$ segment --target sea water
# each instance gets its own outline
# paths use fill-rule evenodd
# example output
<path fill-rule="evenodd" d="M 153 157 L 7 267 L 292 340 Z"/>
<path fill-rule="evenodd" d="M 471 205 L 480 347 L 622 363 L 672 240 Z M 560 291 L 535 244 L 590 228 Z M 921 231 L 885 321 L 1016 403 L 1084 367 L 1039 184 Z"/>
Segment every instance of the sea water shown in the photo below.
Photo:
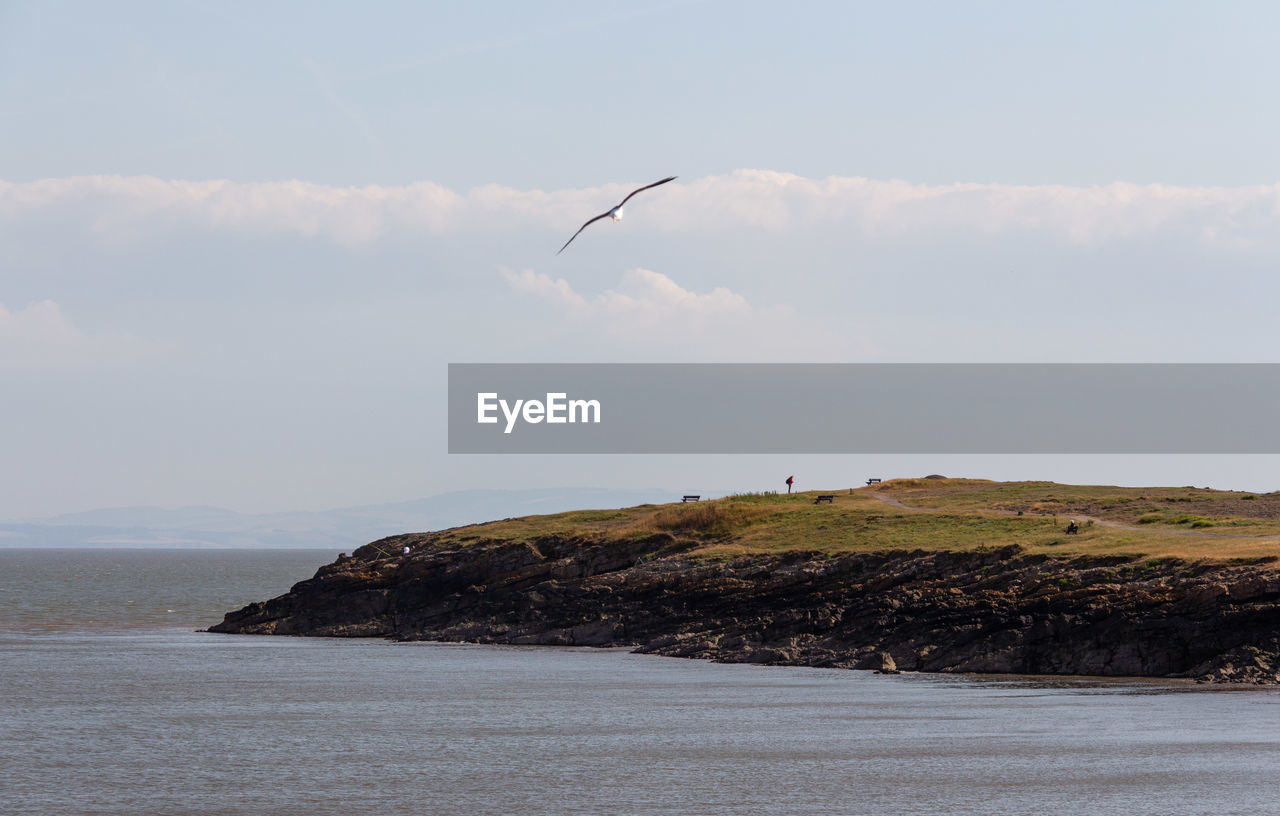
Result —
<path fill-rule="evenodd" d="M 334 556 L 330 552 L 0 550 L 0 812 L 7 814 L 291 814 L 410 813 L 419 814 L 1031 814 L 1259 814 L 1280 812 L 1280 693 L 1262 689 L 1225 690 L 1176 682 L 939 676 L 712 664 L 604 650 L 215 635 L 199 632 L 232 607 L 283 592 Z"/>

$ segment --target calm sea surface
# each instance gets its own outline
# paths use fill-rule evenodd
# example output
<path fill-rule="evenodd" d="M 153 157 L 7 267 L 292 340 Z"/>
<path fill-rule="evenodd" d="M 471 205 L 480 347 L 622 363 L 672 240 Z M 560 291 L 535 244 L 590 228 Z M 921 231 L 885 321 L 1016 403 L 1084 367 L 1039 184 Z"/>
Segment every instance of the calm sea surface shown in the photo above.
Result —
<path fill-rule="evenodd" d="M 281 593 L 335 555 L 327 552 L 0 550 L 0 814 L 320 814 L 387 813 L 439 814 L 1251 814 L 1280 814 L 1280 694 L 1266 690 L 1215 690 L 1174 683 L 987 679 L 723 665 L 631 655 L 623 651 L 226 636 L 191 631 L 214 623 L 230 608 Z"/>

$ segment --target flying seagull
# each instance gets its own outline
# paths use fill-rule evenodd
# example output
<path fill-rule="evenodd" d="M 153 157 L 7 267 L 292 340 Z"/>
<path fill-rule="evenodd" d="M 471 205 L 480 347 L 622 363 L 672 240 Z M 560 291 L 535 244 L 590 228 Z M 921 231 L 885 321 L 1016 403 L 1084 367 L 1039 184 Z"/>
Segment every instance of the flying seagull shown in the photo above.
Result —
<path fill-rule="evenodd" d="M 623 213 L 623 206 L 634 196 L 638 193 L 669 182 L 678 177 L 672 176 L 642 187 L 632 192 L 617 205 L 608 211 L 592 218 L 582 225 L 557 253 L 559 254 L 588 226 L 598 220 L 609 217 L 615 222 L 621 220 Z"/>

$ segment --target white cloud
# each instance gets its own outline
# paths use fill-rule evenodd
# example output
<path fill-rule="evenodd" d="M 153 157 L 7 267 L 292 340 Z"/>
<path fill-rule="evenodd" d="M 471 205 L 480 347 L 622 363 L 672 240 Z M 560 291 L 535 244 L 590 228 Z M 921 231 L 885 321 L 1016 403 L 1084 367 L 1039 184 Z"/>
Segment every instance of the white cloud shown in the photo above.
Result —
<path fill-rule="evenodd" d="M 809 225 L 825 228 L 838 224 L 867 238 L 930 237 L 942 232 L 986 236 L 1031 234 L 1074 244 L 1090 245 L 1175 231 L 1212 243 L 1232 240 L 1238 248 L 1253 244 L 1276 244 L 1280 217 L 1280 184 L 1237 187 L 1188 187 L 1116 183 L 1085 187 L 962 183 L 938 185 L 849 177 L 831 177 L 819 180 L 768 171 L 742 170 L 723 176 L 700 179 L 670 192 L 671 198 L 655 215 L 667 229 L 683 223 L 722 228 L 738 223 L 759 229 L 785 231 Z"/>
<path fill-rule="evenodd" d="M 724 287 L 717 287 L 704 295 L 687 290 L 665 275 L 646 269 L 636 269 L 624 273 L 618 287 L 607 290 L 589 299 L 577 293 L 565 279 L 552 279 L 547 275 L 529 270 L 518 272 L 503 271 L 503 275 L 515 289 L 531 293 L 556 301 L 579 313 L 616 318 L 632 318 L 647 322 L 671 318 L 683 320 L 701 317 L 730 314 L 749 315 L 753 310 L 744 297 Z"/>
<path fill-rule="evenodd" d="M 154 356 L 166 350 L 164 344 L 146 340 L 126 333 L 85 334 L 64 314 L 59 305 L 51 300 L 43 300 L 13 312 L 0 303 L 0 370 L 83 366 L 88 365 L 118 365 Z"/>
<path fill-rule="evenodd" d="M 656 351 L 686 359 L 711 360 L 748 359 L 844 359 L 869 353 L 870 345 L 858 328 L 845 325 L 838 334 L 801 319 L 789 306 L 754 307 L 745 297 L 723 286 L 701 293 L 686 288 L 662 273 L 640 268 L 623 273 L 617 285 L 590 296 L 579 293 L 565 278 L 556 279 L 528 269 L 519 271 L 502 270 L 502 275 L 515 292 L 532 296 L 560 310 L 563 317 L 575 322 L 578 335 L 606 339 L 616 346 L 650 356 Z"/>
<path fill-rule="evenodd" d="M 500 272 L 513 289 L 538 296 L 551 301 L 558 302 L 572 310 L 582 313 L 589 313 L 593 306 L 587 299 L 575 292 L 570 284 L 563 278 L 553 280 L 550 276 L 527 269 L 518 272 L 504 269 Z"/>
<path fill-rule="evenodd" d="M 310 237 L 321 236 L 347 245 L 373 241 L 397 224 L 434 233 L 449 228 L 460 198 L 442 186 L 426 182 L 394 187 L 339 188 L 296 181 L 239 183 L 222 180 L 204 181 L 163 180 L 153 177 L 88 176 L 17 184 L 0 181 L 0 218 L 12 218 L 22 214 L 65 214 L 82 217 L 91 231 L 107 237 L 133 237 L 141 233 L 184 227 L 264 233 L 293 233 Z"/>
<path fill-rule="evenodd" d="M 970 236 L 1029 234 L 1084 245 L 1173 233 L 1207 244 L 1236 250 L 1280 245 L 1280 185 L 1201 187 L 1115 183 L 1086 187 L 962 183 L 938 185 L 849 177 L 814 179 L 765 170 L 740 170 L 729 174 L 678 181 L 647 193 L 628 208 L 628 217 L 666 231 L 686 233 L 749 229 L 783 232 L 808 228 L 833 228 L 868 239 L 927 238 L 942 232 Z M 344 244 L 364 244 L 398 228 L 420 233 L 497 232 L 533 227 L 564 230 L 621 199 L 635 186 L 632 182 L 577 190 L 539 191 L 487 185 L 460 194 L 428 181 L 402 186 L 335 187 L 296 181 L 238 183 L 227 181 L 174 181 L 150 177 L 91 176 L 18 183 L 0 182 L 0 219 L 45 215 L 73 215 L 99 234 L 126 239 L 145 232 L 184 227 L 321 237 Z"/>

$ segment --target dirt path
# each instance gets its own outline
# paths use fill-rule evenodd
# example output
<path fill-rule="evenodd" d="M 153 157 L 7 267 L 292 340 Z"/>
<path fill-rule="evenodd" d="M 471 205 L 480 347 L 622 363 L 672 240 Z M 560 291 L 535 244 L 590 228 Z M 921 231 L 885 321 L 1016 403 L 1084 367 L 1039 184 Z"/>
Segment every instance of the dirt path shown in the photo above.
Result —
<path fill-rule="evenodd" d="M 1274 536 L 1234 535 L 1175 529 L 1161 527 L 1154 529 L 1176 535 L 1191 537 L 1264 541 L 1276 540 Z M 1062 517 L 1079 521 L 1091 521 L 1100 526 L 1129 531 L 1142 532 L 1151 532 L 1153 527 L 1133 525 L 1086 515 L 1062 513 Z M 876 492 L 868 492 L 872 497 L 893 507 L 913 512 L 936 513 L 961 513 L 966 512 L 941 508 L 915 507 L 905 504 L 899 500 Z M 979 512 L 990 515 L 1017 516 L 1016 511 L 985 509 Z M 1056 517 L 1041 513 L 1038 517 L 1045 518 Z"/>

